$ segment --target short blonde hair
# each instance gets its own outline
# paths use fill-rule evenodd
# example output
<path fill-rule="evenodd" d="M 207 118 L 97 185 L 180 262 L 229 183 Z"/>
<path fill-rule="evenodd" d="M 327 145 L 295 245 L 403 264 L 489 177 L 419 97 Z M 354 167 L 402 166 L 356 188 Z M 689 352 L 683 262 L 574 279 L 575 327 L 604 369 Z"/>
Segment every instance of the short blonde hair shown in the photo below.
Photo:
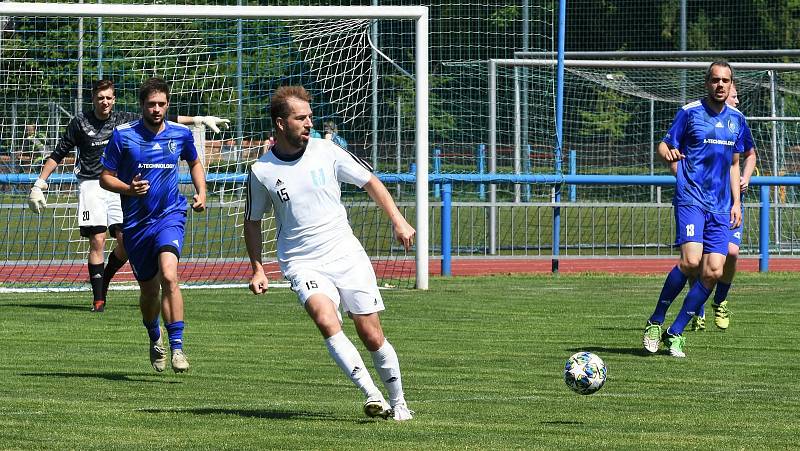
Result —
<path fill-rule="evenodd" d="M 288 99 L 293 98 L 301 100 L 306 102 L 311 103 L 312 97 L 303 86 L 296 85 L 292 86 L 281 86 L 272 95 L 270 103 L 270 114 L 274 125 L 278 118 L 286 118 L 289 113 Z"/>

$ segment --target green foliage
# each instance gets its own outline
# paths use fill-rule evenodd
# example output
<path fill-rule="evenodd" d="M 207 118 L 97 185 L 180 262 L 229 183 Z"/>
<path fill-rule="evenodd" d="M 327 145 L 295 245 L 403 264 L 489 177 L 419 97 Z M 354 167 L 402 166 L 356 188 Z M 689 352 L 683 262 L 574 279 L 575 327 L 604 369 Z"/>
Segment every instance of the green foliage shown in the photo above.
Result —
<path fill-rule="evenodd" d="M 429 129 L 440 138 L 447 138 L 456 131 L 456 119 L 449 111 L 448 105 L 440 97 L 436 91 L 452 81 L 448 77 L 438 76 L 429 76 L 429 83 L 430 88 L 429 97 Z M 398 75 L 390 75 L 385 77 L 392 90 L 398 93 L 402 103 L 401 108 L 401 116 L 403 124 L 408 124 L 407 128 L 414 128 L 416 123 L 416 112 L 414 107 L 415 101 L 415 81 L 409 77 Z M 398 106 L 396 101 L 390 102 L 396 115 Z"/>
<path fill-rule="evenodd" d="M 679 29 L 680 23 L 680 5 L 679 0 L 666 0 L 661 2 L 660 7 L 661 29 L 661 37 L 665 40 L 671 42 L 679 42 L 675 39 L 679 39 L 678 34 L 674 32 Z"/>
<path fill-rule="evenodd" d="M 515 5 L 510 5 L 508 6 L 500 7 L 491 15 L 490 20 L 494 26 L 501 30 L 510 28 L 514 26 L 513 22 L 520 19 L 520 8 Z"/>
<path fill-rule="evenodd" d="M 580 132 L 581 136 L 587 136 L 600 135 L 606 137 L 608 143 L 612 143 L 624 137 L 625 127 L 632 119 L 632 115 L 623 109 L 627 98 L 619 92 L 610 89 L 598 88 L 593 88 L 596 95 L 595 108 L 591 111 L 580 111 L 580 116 L 584 122 Z"/>
<path fill-rule="evenodd" d="M 717 29 L 716 25 L 709 16 L 701 12 L 694 22 L 689 25 L 687 32 L 687 40 L 690 44 L 690 50 L 710 49 L 715 47 L 711 44 L 718 39 L 715 33 Z"/>

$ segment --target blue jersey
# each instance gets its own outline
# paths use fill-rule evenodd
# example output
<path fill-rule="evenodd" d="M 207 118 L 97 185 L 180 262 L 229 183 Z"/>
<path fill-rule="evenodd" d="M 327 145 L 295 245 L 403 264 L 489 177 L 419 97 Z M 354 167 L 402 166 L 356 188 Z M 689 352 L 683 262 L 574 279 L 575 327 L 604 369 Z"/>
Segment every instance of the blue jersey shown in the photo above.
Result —
<path fill-rule="evenodd" d="M 191 162 L 198 158 L 192 134 L 187 126 L 165 120 L 165 128 L 156 136 L 149 130 L 141 119 L 116 127 L 102 157 L 102 162 L 105 168 L 116 173 L 120 180 L 129 184 L 137 174 L 141 174 L 141 179 L 149 181 L 150 188 L 145 196 L 121 196 L 122 207 L 124 216 L 124 226 L 126 230 L 147 226 L 177 210 L 185 212 L 188 203 L 178 190 L 179 158 Z"/>
<path fill-rule="evenodd" d="M 742 153 L 745 149 L 745 136 L 751 134 L 743 114 L 734 108 L 725 105 L 720 113 L 716 113 L 705 105 L 705 101 L 699 100 L 686 105 L 679 110 L 663 142 L 679 150 L 686 157 L 678 162 L 676 191 L 673 204 L 677 206 L 688 205 L 695 205 L 711 213 L 729 213 L 731 204 L 730 169 L 734 153 Z"/>
<path fill-rule="evenodd" d="M 751 131 L 750 131 L 749 127 L 746 126 L 744 130 L 744 152 L 746 152 L 750 150 L 755 148 L 755 146 Z"/>

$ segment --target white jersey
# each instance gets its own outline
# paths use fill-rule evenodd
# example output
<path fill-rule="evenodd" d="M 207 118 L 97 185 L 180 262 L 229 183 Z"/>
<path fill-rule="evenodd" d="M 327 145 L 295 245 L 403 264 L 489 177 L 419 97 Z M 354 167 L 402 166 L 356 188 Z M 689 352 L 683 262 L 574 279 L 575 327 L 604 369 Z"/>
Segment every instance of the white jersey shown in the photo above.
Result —
<path fill-rule="evenodd" d="M 313 260 L 317 262 L 328 262 L 359 251 L 363 251 L 363 247 L 353 233 L 348 221 L 345 209 L 341 202 L 340 182 L 345 182 L 362 188 L 372 177 L 371 167 L 358 157 L 336 145 L 330 140 L 311 138 L 305 150 L 298 159 L 290 161 L 281 160 L 271 151 L 266 153 L 253 164 L 248 175 L 245 220 L 260 221 L 266 212 L 273 210 L 277 223 L 277 256 L 283 270 L 288 262 L 303 260 Z"/>

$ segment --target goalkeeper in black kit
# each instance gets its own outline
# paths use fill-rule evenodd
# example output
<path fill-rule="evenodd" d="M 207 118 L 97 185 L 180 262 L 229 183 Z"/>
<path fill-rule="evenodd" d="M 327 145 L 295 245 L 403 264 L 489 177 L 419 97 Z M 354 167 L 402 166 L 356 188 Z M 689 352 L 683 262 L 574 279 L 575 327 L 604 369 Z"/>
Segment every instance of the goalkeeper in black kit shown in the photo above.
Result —
<path fill-rule="evenodd" d="M 100 159 L 115 127 L 140 118 L 139 114 L 114 111 L 115 91 L 113 82 L 109 80 L 99 80 L 92 84 L 92 111 L 81 113 L 72 119 L 55 149 L 45 161 L 39 176 L 29 193 L 29 207 L 38 215 L 47 205 L 44 193 L 47 189 L 47 179 L 73 149 L 77 149 L 75 171 L 79 184 L 78 224 L 81 236 L 89 239 L 88 272 L 93 294 L 92 312 L 103 312 L 106 304 L 108 287 L 112 278 L 128 259 L 123 243 L 122 229 L 123 217 L 119 195 L 105 190 L 99 186 L 99 177 L 103 168 Z M 171 119 L 184 124 L 204 125 L 219 133 L 219 126 L 227 127 L 229 120 L 211 116 L 179 116 Z M 106 265 L 104 256 L 106 230 L 117 242 Z"/>

